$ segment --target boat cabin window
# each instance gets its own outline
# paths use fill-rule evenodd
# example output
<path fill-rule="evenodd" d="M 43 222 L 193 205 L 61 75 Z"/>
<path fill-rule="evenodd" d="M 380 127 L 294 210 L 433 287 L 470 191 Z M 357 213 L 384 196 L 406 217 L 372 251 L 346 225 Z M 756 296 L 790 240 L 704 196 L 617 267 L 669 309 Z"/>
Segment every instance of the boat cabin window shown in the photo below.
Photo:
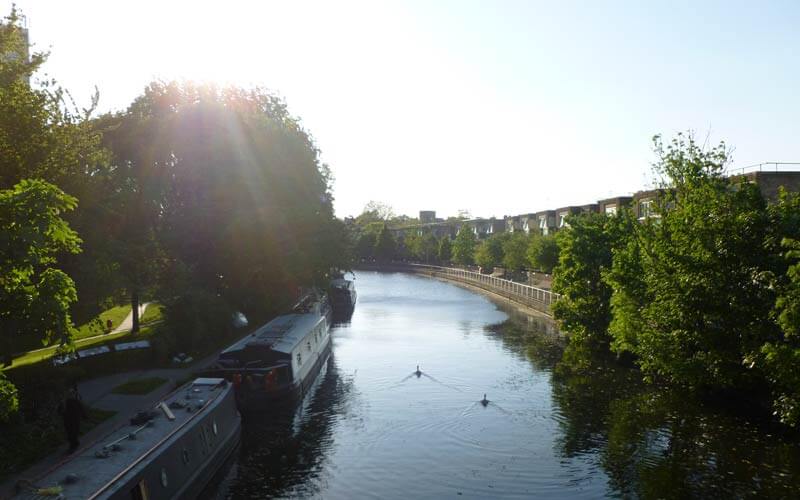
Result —
<path fill-rule="evenodd" d="M 141 480 L 131 491 L 131 500 L 149 500 L 150 497 L 146 482 L 146 480 Z"/>
<path fill-rule="evenodd" d="M 300 364 L 302 363 L 302 358 L 301 353 L 297 353 L 296 357 L 297 359 L 297 363 Z"/>
<path fill-rule="evenodd" d="M 311 341 L 307 342 L 307 350 L 311 351 L 311 344 L 310 342 Z"/>

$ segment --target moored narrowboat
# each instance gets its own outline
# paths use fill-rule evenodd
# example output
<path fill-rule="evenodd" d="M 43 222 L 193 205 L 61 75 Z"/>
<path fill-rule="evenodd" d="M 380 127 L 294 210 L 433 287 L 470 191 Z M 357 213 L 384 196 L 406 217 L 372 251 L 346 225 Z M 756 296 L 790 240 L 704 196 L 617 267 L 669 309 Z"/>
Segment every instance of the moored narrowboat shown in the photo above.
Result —
<path fill-rule="evenodd" d="M 103 439 L 79 450 L 35 481 L 20 481 L 21 489 L 20 498 L 56 497 L 66 499 L 194 499 L 200 495 L 238 447 L 241 430 L 241 417 L 236 407 L 233 386 L 223 379 L 199 378 L 173 392 L 151 410 L 138 413 L 128 425 L 118 428 Z"/>
<path fill-rule="evenodd" d="M 329 288 L 329 294 L 334 316 L 338 318 L 342 318 L 349 317 L 353 311 L 356 303 L 357 297 L 354 281 L 345 279 L 342 275 L 331 280 Z"/>
<path fill-rule="evenodd" d="M 330 354 L 331 346 L 330 330 L 331 310 L 327 295 L 318 291 L 311 291 L 295 306 L 290 314 L 278 316 L 249 335 L 221 352 L 216 362 L 204 373 L 210 376 L 223 377 L 233 383 L 240 408 L 244 410 L 264 410 L 279 401 L 290 401 L 306 392 Z"/>

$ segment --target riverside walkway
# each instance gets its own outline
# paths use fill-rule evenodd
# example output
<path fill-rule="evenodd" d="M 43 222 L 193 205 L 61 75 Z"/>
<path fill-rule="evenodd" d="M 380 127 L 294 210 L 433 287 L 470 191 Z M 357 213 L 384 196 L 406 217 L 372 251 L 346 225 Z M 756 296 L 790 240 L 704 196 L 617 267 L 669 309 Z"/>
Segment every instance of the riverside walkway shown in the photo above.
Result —
<path fill-rule="evenodd" d="M 485 274 L 459 268 L 407 263 L 392 263 L 388 264 L 362 264 L 356 269 L 394 271 L 420 274 L 465 284 L 484 290 L 547 315 L 551 316 L 551 306 L 560 299 L 560 295 L 551 291 Z"/>
<path fill-rule="evenodd" d="M 196 372 L 212 363 L 218 357 L 218 350 L 213 353 L 189 365 L 177 368 L 163 368 L 140 370 L 119 373 L 83 381 L 78 383 L 78 390 L 85 406 L 115 412 L 115 415 L 94 427 L 80 438 L 82 449 L 103 438 L 121 426 L 125 425 L 136 412 L 152 408 L 167 395 L 192 376 Z M 68 446 L 65 438 L 58 449 L 21 473 L 16 474 L 0 485 L 0 499 L 12 498 L 16 483 L 20 479 L 34 480 L 69 457 L 66 453 Z M 140 395 L 118 394 L 112 392 L 114 388 L 127 382 L 134 380 L 155 377 L 166 380 L 163 384 L 147 394 Z"/>

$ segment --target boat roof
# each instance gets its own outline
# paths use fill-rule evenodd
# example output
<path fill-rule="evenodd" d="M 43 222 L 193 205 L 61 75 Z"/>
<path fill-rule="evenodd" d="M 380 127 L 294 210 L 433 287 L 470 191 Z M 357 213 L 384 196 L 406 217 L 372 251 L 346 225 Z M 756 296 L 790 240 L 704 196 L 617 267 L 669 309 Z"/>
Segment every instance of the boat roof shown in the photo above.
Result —
<path fill-rule="evenodd" d="M 339 278 L 331 280 L 330 285 L 331 287 L 342 288 L 349 288 L 353 286 L 353 284 L 352 280 L 347 280 L 343 278 Z"/>
<path fill-rule="evenodd" d="M 104 498 L 129 479 L 137 474 L 151 462 L 147 458 L 156 455 L 158 449 L 164 449 L 181 435 L 189 422 L 207 411 L 217 399 L 232 387 L 223 378 L 198 378 L 170 394 L 151 410 L 152 419 L 140 425 L 122 425 L 103 438 L 78 451 L 34 482 L 37 488 L 62 487 L 60 499 L 86 499 L 96 495 L 100 498 Z M 43 498 L 33 490 L 22 494 L 21 498 Z M 174 418 L 170 419 L 161 407 L 162 401 Z M 64 481 L 68 476 L 75 481 Z"/>
<path fill-rule="evenodd" d="M 310 312 L 306 313 L 296 313 L 278 316 L 252 333 L 224 350 L 221 355 L 243 350 L 247 347 L 266 348 L 279 352 L 290 354 L 293 350 L 317 324 L 323 320 L 323 316 L 317 312 Z"/>

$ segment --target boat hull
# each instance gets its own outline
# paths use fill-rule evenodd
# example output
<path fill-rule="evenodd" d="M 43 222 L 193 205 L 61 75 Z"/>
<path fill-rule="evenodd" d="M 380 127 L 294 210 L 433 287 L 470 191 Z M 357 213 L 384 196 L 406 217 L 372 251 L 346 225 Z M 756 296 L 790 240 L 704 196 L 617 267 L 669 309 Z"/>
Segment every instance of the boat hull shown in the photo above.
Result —
<path fill-rule="evenodd" d="M 331 339 L 329 335 L 327 341 L 313 365 L 304 378 L 295 383 L 282 385 L 271 390 L 267 390 L 259 386 L 250 389 L 245 382 L 236 390 L 237 402 L 241 411 L 245 413 L 257 413 L 269 411 L 277 406 L 292 404 L 301 399 L 314 383 L 321 369 L 330 357 L 332 346 Z"/>

